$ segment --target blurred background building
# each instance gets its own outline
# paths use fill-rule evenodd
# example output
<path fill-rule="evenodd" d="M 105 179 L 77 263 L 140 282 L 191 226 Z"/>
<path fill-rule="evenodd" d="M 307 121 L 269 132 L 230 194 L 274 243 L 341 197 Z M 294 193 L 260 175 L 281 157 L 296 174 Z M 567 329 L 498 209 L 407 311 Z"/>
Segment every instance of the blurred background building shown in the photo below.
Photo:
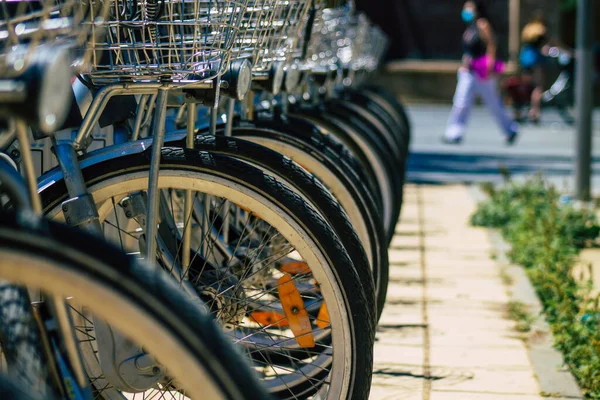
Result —
<path fill-rule="evenodd" d="M 392 84 L 407 101 L 447 102 L 451 101 L 456 82 L 456 74 L 462 54 L 461 37 L 465 27 L 460 17 L 460 13 L 464 0 L 357 0 L 357 6 L 368 13 L 372 19 L 384 29 L 391 39 L 391 46 L 389 50 L 387 72 L 382 76 L 388 86 Z M 520 46 L 520 31 L 536 10 L 543 9 L 552 37 L 561 40 L 566 46 L 575 47 L 575 20 L 577 0 L 489 0 L 490 19 L 498 36 L 499 53 L 503 60 L 509 61 L 508 74 L 515 72 Z M 600 24 L 596 24 L 596 39 L 600 44 Z M 600 22 L 600 7 L 596 7 L 596 20 Z M 386 79 L 390 74 L 394 76 L 393 80 Z"/>

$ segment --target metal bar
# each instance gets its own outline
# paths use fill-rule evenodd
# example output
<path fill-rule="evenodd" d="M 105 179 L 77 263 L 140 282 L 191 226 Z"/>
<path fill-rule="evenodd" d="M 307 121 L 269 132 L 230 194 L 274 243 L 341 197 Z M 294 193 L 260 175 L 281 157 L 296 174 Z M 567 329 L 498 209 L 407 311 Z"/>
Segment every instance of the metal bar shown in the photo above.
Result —
<path fill-rule="evenodd" d="M 145 234 L 146 242 L 146 259 L 150 262 L 154 263 L 156 259 L 157 244 L 156 239 L 158 230 L 159 192 L 158 183 L 160 164 L 161 152 L 164 141 L 168 91 L 167 88 L 161 88 L 158 93 L 155 114 L 153 133 L 152 152 L 149 176 L 148 191 L 148 216 Z"/>
<path fill-rule="evenodd" d="M 592 114 L 593 100 L 592 87 L 593 60 L 594 8 L 594 0 L 579 0 L 577 14 L 577 49 L 576 58 L 577 62 L 576 71 L 576 111 L 577 129 L 576 160 L 576 197 L 581 200 L 586 201 L 590 200 L 592 149 Z"/>
<path fill-rule="evenodd" d="M 156 103 L 157 93 L 153 93 L 150 98 L 148 105 L 148 109 L 146 113 L 143 121 L 141 125 L 142 128 L 147 126 L 151 118 L 153 109 L 154 109 Z"/>
<path fill-rule="evenodd" d="M 212 88 L 212 82 L 197 82 L 187 85 L 183 82 L 167 83 L 136 83 L 116 84 L 103 87 L 96 95 L 85 116 L 73 144 L 74 148 L 78 150 L 85 148 L 87 140 L 92 131 L 93 127 L 104 110 L 108 102 L 113 96 L 122 95 L 129 95 L 156 94 L 159 89 L 175 88 L 180 87 L 203 89 L 208 89 Z"/>
<path fill-rule="evenodd" d="M 182 269 L 185 280 L 190 263 L 190 259 L 191 239 L 193 219 L 191 218 L 193 205 L 192 200 L 192 191 L 187 189 L 185 193 L 184 208 L 183 241 L 182 250 Z M 189 150 L 194 148 L 194 140 L 196 116 L 196 103 L 187 103 L 187 127 L 186 146 Z"/>
<path fill-rule="evenodd" d="M 223 199 L 224 202 L 222 208 L 222 219 L 223 223 L 222 234 L 222 238 L 225 243 L 229 243 L 229 235 L 231 218 L 229 213 L 230 205 L 228 200 Z M 232 135 L 235 104 L 235 99 L 228 99 L 226 106 L 226 124 L 224 133 L 226 137 L 231 137 Z"/>
<path fill-rule="evenodd" d="M 244 100 L 246 105 L 244 118 L 249 121 L 253 121 L 254 115 L 254 92 L 255 91 L 251 90 L 246 94 L 246 96 Z"/>
<path fill-rule="evenodd" d="M 204 202 L 203 219 L 202 230 L 203 240 L 202 242 L 203 246 L 202 251 L 202 255 L 207 259 L 208 259 L 211 246 L 209 242 L 209 238 L 213 239 L 211 236 L 212 226 L 210 226 L 210 217 L 211 203 L 212 196 L 211 196 L 205 192 L 204 196 Z"/>
<path fill-rule="evenodd" d="M 83 388 L 88 387 L 89 383 L 81 353 L 79 350 L 79 342 L 77 339 L 71 313 L 69 307 L 64 298 L 60 296 L 52 296 L 45 298 L 58 323 L 57 329 L 60 331 L 62 341 L 65 347 L 67 355 L 79 387 Z"/>
<path fill-rule="evenodd" d="M 209 111 L 210 120 L 209 133 L 211 135 L 216 135 L 217 118 L 218 114 L 218 108 L 216 107 L 211 107 Z"/>
<path fill-rule="evenodd" d="M 77 150 L 80 150 L 86 147 L 87 140 L 92 131 L 93 127 L 99 119 L 110 99 L 114 96 L 122 94 L 151 94 L 157 90 L 159 86 L 153 85 L 144 85 L 129 87 L 126 85 L 115 85 L 102 88 L 97 94 L 89 108 L 83 120 L 72 146 Z"/>
<path fill-rule="evenodd" d="M 21 152 L 23 171 L 27 185 L 33 211 L 38 215 L 42 214 L 41 200 L 40 200 L 37 189 L 37 181 L 34 164 L 31 153 L 31 144 L 29 139 L 27 126 L 23 120 L 16 120 L 16 128 L 17 138 L 20 146 Z"/>
<path fill-rule="evenodd" d="M 281 111 L 283 115 L 288 115 L 289 113 L 289 96 L 287 92 L 288 91 L 282 91 L 281 96 Z"/>
<path fill-rule="evenodd" d="M 509 60 L 512 64 L 517 65 L 519 56 L 520 38 L 520 0 L 509 0 Z"/>
<path fill-rule="evenodd" d="M 139 139 L 143 116 L 144 116 L 144 110 L 149 99 L 149 95 L 141 95 L 137 109 L 136 117 L 135 119 L 132 137 L 132 141 L 135 141 Z"/>
<path fill-rule="evenodd" d="M 227 98 L 226 109 L 226 118 L 225 133 L 224 131 L 225 136 L 232 136 L 233 123 L 234 113 L 235 103 L 235 99 L 233 99 L 229 98 L 228 100 Z"/>
<path fill-rule="evenodd" d="M 74 149 L 71 142 L 65 141 L 58 141 L 53 136 L 52 141 L 57 160 L 63 174 L 65 185 L 70 199 L 76 199 L 89 197 L 86 184 Z M 90 202 L 84 213 L 94 217 L 78 225 L 82 229 L 103 236 L 102 228 L 99 220 L 97 211 L 94 205 Z"/>

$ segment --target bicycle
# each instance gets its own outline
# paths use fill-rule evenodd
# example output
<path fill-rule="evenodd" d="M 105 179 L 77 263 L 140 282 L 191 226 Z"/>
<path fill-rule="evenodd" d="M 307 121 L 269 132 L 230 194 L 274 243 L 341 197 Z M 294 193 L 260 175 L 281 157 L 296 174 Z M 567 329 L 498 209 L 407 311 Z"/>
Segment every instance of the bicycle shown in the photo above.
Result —
<path fill-rule="evenodd" d="M 50 87 L 69 87 L 69 63 L 65 45 L 76 46 L 78 37 L 93 29 L 81 22 L 82 15 L 99 11 L 77 2 L 49 2 L 40 5 L 21 1 L 2 8 L 4 24 L 0 30 L 11 45 L 2 47 L 2 98 L 0 110 L 16 127 L 27 182 L 21 179 L 12 164 L 4 156 L 0 161 L 3 207 L 18 212 L 0 213 L 0 277 L 7 281 L 42 290 L 45 296 L 32 308 L 26 290 L 3 281 L 0 293 L 1 344 L 13 379 L 34 389 L 44 397 L 89 398 L 92 394 L 88 382 L 92 378 L 98 395 L 120 396 L 119 391 L 145 392 L 165 390 L 173 395 L 207 396 L 218 398 L 253 398 L 267 396 L 254 377 L 197 302 L 186 296 L 164 272 L 144 265 L 94 236 L 40 219 L 27 210 L 39 213 L 40 205 L 25 127 L 29 125 L 48 133 L 64 119 L 68 105 L 68 97 L 50 106 L 46 102 Z M 83 365 L 81 354 L 90 346 L 92 311 L 98 340 L 103 336 L 99 329 L 103 324 L 113 338 L 122 334 L 138 346 L 130 349 L 131 358 L 120 364 L 118 384 L 110 388 L 96 386 L 111 378 L 90 376 L 90 365 Z M 109 346 L 110 342 L 104 342 L 90 351 L 102 353 L 102 346 Z M 65 66 L 68 74 L 57 74 Z M 171 308 L 176 308 L 181 312 L 173 315 Z M 144 346 L 145 352 L 133 351 Z"/>
<path fill-rule="evenodd" d="M 131 55 L 134 64 L 97 65 L 98 75 L 83 76 L 86 84 L 103 85 L 114 78 L 113 86 L 102 86 L 93 101 L 73 142 L 54 144 L 63 171 L 53 170 L 40 181 L 45 212 L 51 218 L 69 218 L 71 223 L 90 226 L 102 223 L 104 235 L 113 238 L 124 250 L 142 254 L 149 260 L 155 260 L 182 282 L 182 286 L 191 294 L 197 293 L 212 305 L 215 316 L 250 355 L 264 375 L 263 381 L 272 392 L 282 396 L 303 396 L 324 391 L 334 398 L 347 396 L 352 392 L 364 396 L 368 392 L 374 323 L 372 278 L 369 270 L 358 270 L 349 258 L 339 239 L 320 214 L 301 197 L 268 174 L 236 158 L 211 152 L 192 150 L 194 126 L 191 122 L 184 137 L 188 148 L 159 148 L 164 131 L 168 88 L 180 87 L 189 106 L 198 100 L 212 105 L 217 97 L 227 91 L 237 95 L 243 92 L 245 52 L 254 51 L 241 45 L 258 41 L 231 40 L 234 49 L 227 57 L 243 61 L 222 68 L 221 80 L 209 80 L 210 74 L 199 79 L 182 81 L 170 64 L 160 64 L 167 70 L 160 81 L 145 64 Z M 154 118 L 152 138 L 102 149 L 77 162 L 73 151 L 83 149 L 110 96 L 137 94 L 146 98 L 138 103 L 139 110 L 132 124 L 132 139 L 139 139 L 145 121 Z M 73 212 L 68 202 L 66 217 L 62 206 L 70 198 L 87 198 L 89 209 L 97 208 L 98 214 Z M 280 287 L 287 287 L 292 296 L 306 298 L 313 306 L 282 304 Z M 310 332 L 300 331 L 289 322 L 304 309 L 301 321 L 309 322 Z M 244 15 L 245 26 L 257 26 L 256 7 Z M 255 304 L 246 300 L 252 289 L 269 301 Z M 337 381 L 329 382 L 331 376 L 347 370 Z M 339 349 L 337 359 L 328 350 L 332 345 Z M 115 21 L 127 32 L 129 21 Z M 155 16 L 172 21 L 175 13 Z M 78 220 L 71 214 L 84 215 L 88 219 Z M 283 337 L 274 343 L 269 334 Z M 141 75 L 128 75 L 128 68 Z M 263 84 L 278 79 L 263 79 Z M 75 177 L 78 165 L 82 174 Z M 132 51 L 125 46 L 120 52 Z M 213 122 L 217 113 L 211 112 Z"/>

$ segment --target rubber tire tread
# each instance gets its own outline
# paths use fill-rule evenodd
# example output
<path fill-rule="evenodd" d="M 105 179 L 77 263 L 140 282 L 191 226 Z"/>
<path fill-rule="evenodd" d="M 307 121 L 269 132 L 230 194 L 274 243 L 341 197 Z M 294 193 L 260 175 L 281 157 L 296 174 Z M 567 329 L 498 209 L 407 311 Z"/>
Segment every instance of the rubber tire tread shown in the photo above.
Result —
<path fill-rule="evenodd" d="M 394 131 L 389 129 L 374 115 L 367 109 L 344 99 L 334 99 L 329 102 L 330 106 L 334 107 L 338 107 L 345 112 L 350 113 L 357 118 L 370 127 L 372 131 L 378 135 L 381 140 L 388 144 L 387 148 L 393 155 L 396 162 L 400 162 L 405 159 L 406 154 L 402 137 L 394 134 Z"/>
<path fill-rule="evenodd" d="M 383 98 L 375 93 L 367 91 L 348 90 L 343 93 L 344 98 L 368 110 L 371 114 L 376 116 L 390 131 L 394 132 L 396 136 L 401 136 L 406 154 L 409 151 L 410 129 L 402 118 L 398 114 L 394 107 Z"/>
<path fill-rule="evenodd" d="M 394 93 L 387 89 L 380 86 L 373 85 L 369 85 L 362 88 L 362 90 L 376 94 L 382 98 L 395 109 L 398 115 L 404 122 L 408 128 L 409 142 L 412 135 L 412 124 L 408 113 L 406 109 Z"/>
<path fill-rule="evenodd" d="M 339 139 L 337 135 L 344 135 L 345 127 L 334 118 L 329 119 L 323 118 L 321 111 L 313 107 L 310 108 L 299 108 L 294 111 L 293 118 L 299 120 L 304 120 L 312 123 L 311 119 L 315 120 L 317 124 L 329 132 L 325 132 L 319 128 L 319 133 L 323 135 L 332 137 L 332 141 L 334 141 L 345 147 L 352 157 L 358 160 L 358 164 L 354 167 L 356 171 L 363 171 L 367 178 L 366 182 L 370 189 L 373 196 L 378 199 L 383 199 L 380 184 L 372 167 L 368 159 L 360 147 L 348 137 L 348 142 Z"/>
<path fill-rule="evenodd" d="M 329 135 L 323 136 L 340 136 L 339 141 L 348 148 L 350 153 L 360 161 L 360 169 L 365 170 L 368 174 L 372 183 L 372 193 L 376 196 L 383 199 L 383 193 L 379 182 L 376 177 L 369 160 L 363 151 L 350 135 L 346 134 L 346 129 L 350 128 L 354 129 L 357 134 L 362 135 L 373 149 L 381 149 L 382 144 L 378 137 L 371 137 L 359 131 L 360 130 L 343 117 L 339 117 L 315 107 L 301 109 L 297 115 L 300 119 L 304 116 L 313 119 L 324 125 L 329 131 Z M 378 157 L 382 160 L 384 172 L 386 176 L 390 176 L 390 172 L 389 160 L 393 157 L 386 150 L 382 150 L 386 155 Z M 382 211 L 381 219 L 384 229 L 386 239 L 389 239 L 390 231 L 387 221 L 384 221 L 384 216 Z M 391 203 L 392 211 L 394 211 L 396 205 L 395 200 L 396 194 L 392 193 Z"/>
<path fill-rule="evenodd" d="M 277 115 L 267 112 L 258 112 L 254 121 L 243 123 L 255 127 L 278 131 L 284 133 L 288 133 L 300 139 L 314 147 L 324 154 L 335 153 L 335 157 L 345 170 L 352 171 L 359 179 L 370 191 L 370 197 L 376 200 L 376 204 L 381 210 L 382 204 L 381 193 L 374 193 L 374 188 L 369 182 L 369 176 L 359 160 L 349 151 L 345 145 L 332 135 L 323 135 L 319 129 L 311 122 L 305 119 L 298 117 L 283 115 Z"/>
<path fill-rule="evenodd" d="M 392 183 L 392 210 L 391 221 L 384 223 L 385 230 L 388 243 L 390 243 L 395 231 L 395 226 L 401 211 L 401 207 L 403 199 L 403 185 L 402 172 L 394 168 L 394 156 L 386 147 L 381 138 L 365 123 L 351 114 L 346 114 L 335 107 L 324 114 L 324 118 L 331 120 L 334 118 L 345 118 L 345 121 L 353 126 L 359 134 L 360 134 L 371 143 L 372 148 L 378 155 L 383 164 L 386 174 Z"/>
<path fill-rule="evenodd" d="M 52 390 L 46 385 L 49 381 L 49 371 L 45 354 L 41 344 L 40 330 L 35 319 L 29 295 L 26 288 L 18 286 L 6 281 L 0 281 L 0 344 L 8 366 L 8 373 L 11 379 L 27 387 L 44 396 L 51 396 Z"/>

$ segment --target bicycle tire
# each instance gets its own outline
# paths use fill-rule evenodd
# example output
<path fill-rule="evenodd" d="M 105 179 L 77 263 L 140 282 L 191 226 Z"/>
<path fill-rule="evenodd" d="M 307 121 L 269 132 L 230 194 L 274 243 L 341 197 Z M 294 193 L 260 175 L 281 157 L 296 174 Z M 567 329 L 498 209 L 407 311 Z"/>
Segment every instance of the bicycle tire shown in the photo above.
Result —
<path fill-rule="evenodd" d="M 15 285 L 7 281 L 0 281 L 0 345 L 8 367 L 8 373 L 11 379 L 16 381 L 42 396 L 51 396 L 50 391 L 47 385 L 49 373 L 46 359 L 41 344 L 40 332 L 34 317 L 29 295 L 26 288 Z"/>
<path fill-rule="evenodd" d="M 87 233 L 27 214 L 0 214 L 0 278 L 60 296 L 74 296 L 92 309 L 94 313 L 147 349 L 172 371 L 190 396 L 197 399 L 208 393 L 219 398 L 242 399 L 256 399 L 269 398 L 252 372 L 243 362 L 240 356 L 198 304 L 185 295 L 171 278 L 161 270 L 141 263 L 103 240 Z"/>

